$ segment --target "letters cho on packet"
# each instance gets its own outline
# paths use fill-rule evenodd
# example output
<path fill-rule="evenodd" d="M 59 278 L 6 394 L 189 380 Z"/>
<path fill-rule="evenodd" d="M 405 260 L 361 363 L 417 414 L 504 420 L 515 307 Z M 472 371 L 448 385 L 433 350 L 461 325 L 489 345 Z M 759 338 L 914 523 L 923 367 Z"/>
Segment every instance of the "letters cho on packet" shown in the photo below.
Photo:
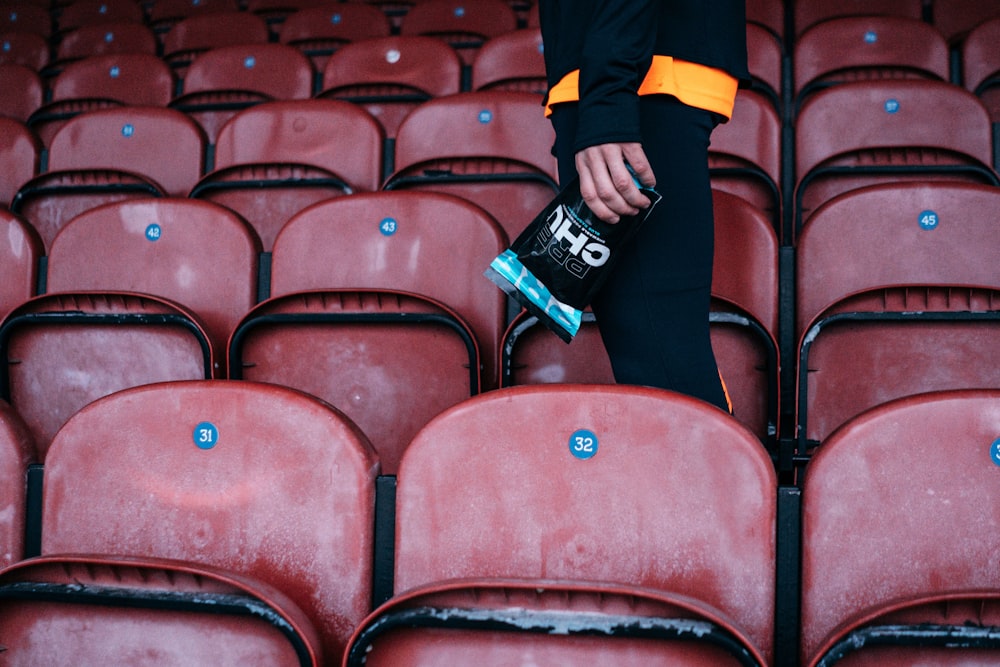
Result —
<path fill-rule="evenodd" d="M 633 236 L 661 198 L 654 190 L 635 183 L 651 202 L 649 207 L 635 216 L 623 216 L 617 224 L 606 223 L 593 214 L 580 195 L 578 179 L 574 179 L 529 224 L 508 249 L 495 258 L 484 274 L 566 342 L 570 342 L 579 330 L 582 313 L 607 278 L 624 246 Z"/>

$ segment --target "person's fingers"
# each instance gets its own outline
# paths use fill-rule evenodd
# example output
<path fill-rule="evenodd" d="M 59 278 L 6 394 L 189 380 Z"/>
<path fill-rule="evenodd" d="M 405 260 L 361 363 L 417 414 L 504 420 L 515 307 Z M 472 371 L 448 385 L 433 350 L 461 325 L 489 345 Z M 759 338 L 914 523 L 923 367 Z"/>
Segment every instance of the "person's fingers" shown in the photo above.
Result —
<path fill-rule="evenodd" d="M 576 155 L 577 170 L 580 175 L 581 193 L 586 203 L 599 218 L 609 222 L 617 222 L 621 215 L 636 215 L 640 210 L 650 205 L 649 199 L 638 189 L 625 162 L 625 144 L 604 144 L 583 149 Z M 647 174 L 652 173 L 639 144 L 628 144 L 630 150 Z"/>
<path fill-rule="evenodd" d="M 628 143 L 622 145 L 622 151 L 625 159 L 629 164 L 637 179 L 645 186 L 653 189 L 656 185 L 656 178 L 646 155 L 640 144 L 636 143 Z"/>

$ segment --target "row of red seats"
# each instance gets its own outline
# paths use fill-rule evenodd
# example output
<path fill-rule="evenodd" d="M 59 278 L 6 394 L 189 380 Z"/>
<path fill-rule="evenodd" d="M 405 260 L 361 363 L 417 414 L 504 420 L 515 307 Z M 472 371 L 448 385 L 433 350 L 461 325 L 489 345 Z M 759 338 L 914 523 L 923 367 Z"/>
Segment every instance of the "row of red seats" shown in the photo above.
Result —
<path fill-rule="evenodd" d="M 133 665 L 138 656 L 156 655 L 158 664 L 366 665 L 520 664 L 529 658 L 544 664 L 804 665 L 859 664 L 993 664 L 997 659 L 997 569 L 983 566 L 1000 546 L 995 495 L 1000 426 L 1000 391 L 987 390 L 926 394 L 887 404 L 850 421 L 809 465 L 802 493 L 778 492 L 771 463 L 752 434 L 714 407 L 669 392 L 637 387 L 555 386 L 508 389 L 470 399 L 441 414 L 412 438 L 396 479 L 379 476 L 379 460 L 356 425 L 328 405 L 282 387 L 249 382 L 203 381 L 159 384 L 123 391 L 86 406 L 59 431 L 45 465 L 40 557 L 23 560 L 25 435 L 15 416 L 5 412 L 0 440 L 0 568 L 0 624 L 7 661 L 17 664 Z"/>
<path fill-rule="evenodd" d="M 313 393 L 347 412 L 375 442 L 386 470 L 394 470 L 406 440 L 435 414 L 468 396 L 508 385 L 613 381 L 595 326 L 588 322 L 572 345 L 564 346 L 526 314 L 513 315 L 500 292 L 481 273 L 507 245 L 507 234 L 487 212 L 463 199 L 440 193 L 387 191 L 326 199 L 293 216 L 278 235 L 271 253 L 262 256 L 259 238 L 243 219 L 221 206 L 191 199 L 140 199 L 102 206 L 74 218 L 55 239 L 39 273 L 40 241 L 16 216 L 5 218 L 4 277 L 3 394 L 28 422 L 42 450 L 66 418 L 91 401 L 118 388 L 160 380 L 226 377 L 282 383 Z M 782 296 L 779 243 L 765 215 L 734 195 L 716 191 L 717 238 L 711 330 L 716 353 L 738 417 L 789 470 L 794 456 L 806 458 L 846 419 L 890 398 L 939 389 L 1000 386 L 997 370 L 997 237 L 992 228 L 1000 200 L 1000 187 L 931 182 L 875 185 L 848 193 L 826 204 L 807 228 L 796 251 L 795 291 Z M 794 432 L 780 432 L 781 384 L 789 379 L 787 412 L 795 414 Z M 781 328 L 785 310 L 793 328 Z"/>

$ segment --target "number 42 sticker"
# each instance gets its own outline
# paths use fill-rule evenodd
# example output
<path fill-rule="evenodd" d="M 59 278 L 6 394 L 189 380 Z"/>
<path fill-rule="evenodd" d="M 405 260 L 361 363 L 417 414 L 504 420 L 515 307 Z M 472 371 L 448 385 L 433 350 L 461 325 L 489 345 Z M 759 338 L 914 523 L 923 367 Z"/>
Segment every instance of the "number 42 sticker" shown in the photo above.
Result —
<path fill-rule="evenodd" d="M 592 431 L 584 429 L 575 431 L 571 436 L 568 443 L 570 452 L 574 457 L 583 460 L 587 460 L 595 456 L 598 450 L 598 438 Z"/>

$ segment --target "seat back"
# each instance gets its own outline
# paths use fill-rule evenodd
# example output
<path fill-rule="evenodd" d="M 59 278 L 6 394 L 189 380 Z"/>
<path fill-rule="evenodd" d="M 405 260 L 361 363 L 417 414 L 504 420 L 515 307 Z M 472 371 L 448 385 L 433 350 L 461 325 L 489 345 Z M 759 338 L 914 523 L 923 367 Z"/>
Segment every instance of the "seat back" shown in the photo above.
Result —
<path fill-rule="evenodd" d="M 803 492 L 802 543 L 802 665 L 810 665 L 841 636 L 850 619 L 870 620 L 877 611 L 898 609 L 901 601 L 924 596 L 939 596 L 938 603 L 923 611 L 882 621 L 893 626 L 996 624 L 996 592 L 1000 582 L 997 569 L 981 565 L 1000 549 L 1000 514 L 991 499 L 995 497 L 1000 426 L 1000 392 L 994 389 L 916 396 L 879 407 L 854 420 L 833 435 L 807 467 Z M 957 594 L 991 591 L 995 599 L 989 606 L 971 605 L 971 611 L 960 603 Z M 900 649 L 883 647 L 874 650 L 873 661 L 850 664 L 916 664 L 893 661 Z M 932 653 L 923 653 L 922 664 L 957 664 Z M 976 656 L 960 664 L 987 664 L 997 658 L 994 653 Z M 948 594 L 955 595 L 955 604 L 947 603 Z"/>
<path fill-rule="evenodd" d="M 709 151 L 709 164 L 711 184 L 714 189 L 737 195 L 767 214 L 777 232 L 781 233 L 782 207 L 781 177 L 782 133 L 781 120 L 775 108 L 764 95 L 752 90 L 742 90 L 737 95 L 732 119 L 713 130 Z"/>
<path fill-rule="evenodd" d="M 361 105 L 379 121 L 390 138 L 395 138 L 402 120 L 419 104 L 431 98 L 458 93 L 461 85 L 462 63 L 456 51 L 445 43 L 434 38 L 417 36 L 393 36 L 362 40 L 343 46 L 329 58 L 324 68 L 319 96 L 346 100 Z"/>
<path fill-rule="evenodd" d="M 307 99 L 312 95 L 313 72 L 310 60 L 295 48 L 284 44 L 260 43 L 215 47 L 197 55 L 184 74 L 181 94 L 172 101 L 172 106 L 195 118 L 205 131 L 210 143 L 215 143 L 221 126 L 239 110 L 266 101 L 278 100 Z"/>
<path fill-rule="evenodd" d="M 343 101 L 310 99 L 264 103 L 238 112 L 220 131 L 215 150 L 215 170 L 205 176 L 191 192 L 191 196 L 219 203 L 241 214 L 257 231 L 266 250 L 270 250 L 277 232 L 291 216 L 309 205 L 334 196 L 378 189 L 381 182 L 384 134 L 378 123 L 362 109 Z"/>
<path fill-rule="evenodd" d="M 0 64 L 15 64 L 25 66 L 39 73 L 48 64 L 50 57 L 50 51 L 48 43 L 45 37 L 31 32 L 20 32 L 16 31 L 10 32 L 4 29 L 0 29 Z"/>
<path fill-rule="evenodd" d="M 395 144 L 395 172 L 384 184 L 384 189 L 417 189 L 454 194 L 480 205 L 494 216 L 512 240 L 547 205 L 558 191 L 555 159 L 550 152 L 555 138 L 551 123 L 539 112 L 540 96 L 530 93 L 503 91 L 480 91 L 463 93 L 429 100 L 410 113 L 400 127 Z"/>
<path fill-rule="evenodd" d="M 481 275 L 490 262 L 507 247 L 507 239 L 490 214 L 459 198 L 432 193 L 377 192 L 356 194 L 319 203 L 294 216 L 277 237 L 272 255 L 271 294 L 277 296 L 308 290 L 337 289 L 380 289 L 411 292 L 444 304 L 470 323 L 482 352 L 484 388 L 496 387 L 496 361 L 506 313 L 505 295 Z"/>
<path fill-rule="evenodd" d="M 0 402 L 0 477 L 4 481 L 0 486 L 0 570 L 24 558 L 26 518 L 26 482 L 28 466 L 35 461 L 35 448 L 27 429 L 18 415 L 7 403 Z"/>
<path fill-rule="evenodd" d="M 950 0 L 946 2 L 938 2 L 934 4 L 932 14 L 933 24 L 945 37 L 951 45 L 959 46 L 971 30 L 990 19 L 1000 18 L 1000 9 L 995 4 L 981 0 Z"/>
<path fill-rule="evenodd" d="M 827 20 L 815 25 L 800 36 L 795 45 L 793 92 L 799 101 L 812 91 L 847 81 L 895 78 L 921 78 L 948 82 L 950 75 L 950 58 L 948 45 L 942 34 L 929 24 L 919 19 L 900 16 L 853 16 Z"/>
<path fill-rule="evenodd" d="M 83 408 L 58 434 L 45 465 L 42 555 L 76 552 L 170 558 L 206 565 L 260 580 L 283 592 L 302 609 L 319 631 L 327 660 L 335 665 L 351 631 L 370 608 L 374 485 L 379 466 L 364 436 L 347 418 L 316 399 L 282 387 L 245 382 L 203 381 L 153 385 L 119 393 Z M 109 440 L 123 446 L 106 447 Z M 123 506 L 137 509 L 123 514 Z"/>
<path fill-rule="evenodd" d="M 48 171 L 22 186 L 12 201 L 11 209 L 21 214 L 34 224 L 48 247 L 59 230 L 73 217 L 100 204 L 127 198 L 173 195 L 186 196 L 203 172 L 206 147 L 204 134 L 193 120 L 176 110 L 159 107 L 121 107 L 96 110 L 73 117 L 55 135 L 49 150 Z"/>
<path fill-rule="evenodd" d="M 52 15 L 44 8 L 29 2 L 20 2 L 15 1 L 4 4 L 4 10 L 0 15 L 0 29 L 4 32 L 20 32 L 38 35 L 47 38 L 51 35 L 53 26 Z"/>
<path fill-rule="evenodd" d="M 144 21 L 143 11 L 141 5 L 133 0 L 70 0 L 59 12 L 57 20 L 58 28 L 62 33 L 82 27 L 106 23 L 110 21 L 119 21 L 140 24 Z"/>
<path fill-rule="evenodd" d="M 622 584 L 681 594 L 701 601 L 732 619 L 767 656 L 771 651 L 774 619 L 775 475 L 769 457 L 753 435 L 722 412 L 697 400 L 660 390 L 623 386 L 545 385 L 487 392 L 443 413 L 420 432 L 407 449 L 401 462 L 397 489 L 395 591 L 399 595 L 420 586 L 467 578 L 583 581 Z"/>
<path fill-rule="evenodd" d="M 241 664 L 319 666 L 322 654 L 316 631 L 300 608 L 275 588 L 249 578 L 193 564 L 158 559 L 67 555 L 32 559 L 0 572 L 0 621 L 4 628 L 5 659 L 14 664 L 42 664 L 49 662 L 95 667 L 102 664 L 140 665 L 143 656 L 155 655 L 157 664 L 175 666 L 199 664 L 228 665 Z"/>
<path fill-rule="evenodd" d="M 0 100 L 0 117 L 9 118 L 23 122 L 27 121 L 31 114 L 41 106 L 44 94 L 43 83 L 37 71 L 26 65 L 13 62 L 5 62 L 0 58 L 0 86 L 7 92 Z"/>
<path fill-rule="evenodd" d="M 21 218 L 0 208 L 0 277 L 0 320 L 13 309 L 35 293 L 38 275 L 38 263 L 44 252 L 41 240 L 33 228 Z"/>
<path fill-rule="evenodd" d="M 841 196 L 819 209 L 801 237 L 797 257 L 799 364 L 797 420 L 801 438 L 821 443 L 839 424 L 879 402 L 924 391 L 998 385 L 1000 378 L 993 360 L 1000 351 L 998 340 L 1000 285 L 994 263 L 1000 249 L 996 233 L 996 212 L 1000 206 L 1000 190 L 991 186 L 939 183 L 870 186 Z"/>
<path fill-rule="evenodd" d="M 240 11 L 235 7 L 229 10 L 195 14 L 183 18 L 170 27 L 162 39 L 162 54 L 165 61 L 183 78 L 188 68 L 196 56 L 210 49 L 233 45 L 264 44 L 270 40 L 269 27 L 264 19 L 250 12 Z"/>
<path fill-rule="evenodd" d="M 1000 17 L 980 24 L 970 32 L 967 38 L 963 40 L 961 49 L 962 79 L 964 86 L 978 96 L 985 103 L 995 127 L 1000 123 L 1000 58 L 993 47 L 1000 38 Z"/>
<path fill-rule="evenodd" d="M 481 391 L 480 356 L 476 337 L 464 317 L 440 303 L 417 295 L 386 290 L 349 290 L 305 291 L 277 297 L 255 307 L 236 328 L 230 344 L 229 377 L 279 384 L 307 392 L 342 410 L 368 437 L 378 455 L 383 474 L 396 474 L 403 450 L 418 430 L 439 413 Z"/>
<path fill-rule="evenodd" d="M 796 224 L 798 232 L 817 207 L 837 194 L 868 184 L 889 181 L 943 179 L 1000 184 L 991 167 L 991 124 L 986 108 L 974 95 L 953 84 L 927 80 L 886 80 L 845 83 L 812 95 L 801 108 L 796 125 Z M 941 123 L 940 118 L 952 118 L 953 122 Z"/>
<path fill-rule="evenodd" d="M 152 29 L 141 23 L 130 21 L 111 21 L 80 26 L 63 35 L 55 49 L 55 59 L 48 69 L 58 71 L 73 61 L 97 55 L 135 53 L 141 53 L 156 56 L 158 43 Z"/>
<path fill-rule="evenodd" d="M 21 186 L 38 174 L 42 147 L 39 139 L 25 124 L 13 118 L 0 117 L 0 136 L 4 137 L 0 145 L 0 205 L 8 206 Z"/>
<path fill-rule="evenodd" d="M 548 88 L 546 79 L 541 32 L 539 28 L 526 28 L 498 35 L 487 40 L 479 49 L 471 68 L 471 89 L 475 91 L 480 90 L 508 90 L 544 94 Z"/>

